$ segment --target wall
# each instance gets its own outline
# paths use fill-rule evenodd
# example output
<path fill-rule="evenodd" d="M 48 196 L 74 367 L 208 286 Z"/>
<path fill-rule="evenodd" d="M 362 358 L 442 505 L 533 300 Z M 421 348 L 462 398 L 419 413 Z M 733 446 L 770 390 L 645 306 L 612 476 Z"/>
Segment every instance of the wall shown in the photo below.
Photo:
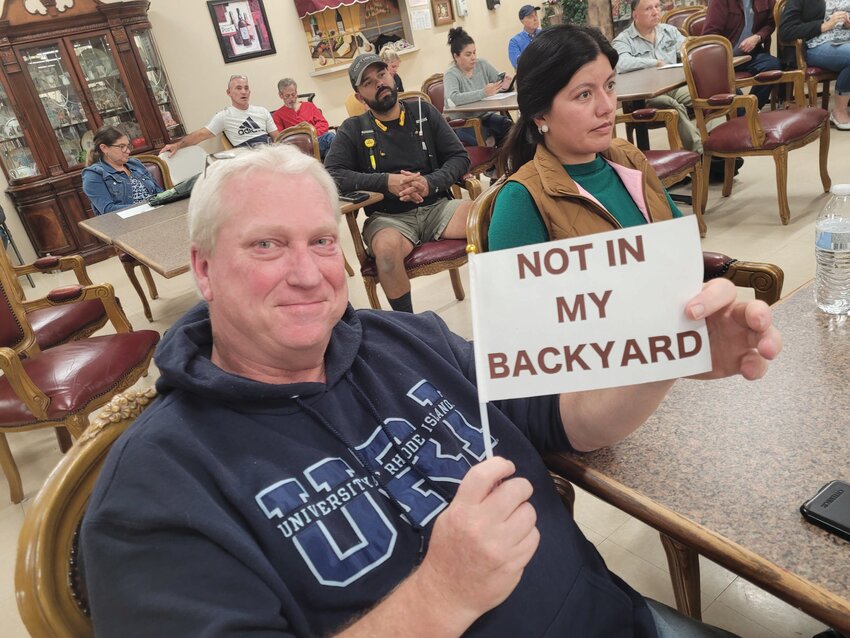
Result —
<path fill-rule="evenodd" d="M 234 74 L 244 74 L 250 79 L 253 103 L 275 110 L 281 104 L 276 86 L 278 80 L 287 76 L 295 78 L 300 92 L 316 92 L 315 100 L 331 124 L 339 124 L 346 118 L 344 100 L 351 91 L 346 70 L 316 77 L 309 77 L 312 67 L 301 24 L 292 0 L 263 0 L 277 54 L 224 65 L 205 0 L 150 0 L 149 16 L 157 44 L 188 130 L 204 126 L 215 111 L 230 103 L 225 93 L 228 78 Z M 442 72 L 452 62 L 446 40 L 450 26 L 463 26 L 476 40 L 478 54 L 499 69 L 512 73 L 507 54 L 507 44 L 510 37 L 521 29 L 517 16 L 518 9 L 529 0 L 505 0 L 495 11 L 486 10 L 485 0 L 468 0 L 469 15 L 453 24 L 413 33 L 418 50 L 402 56 L 400 72 L 407 89 L 418 89 L 424 79 L 435 72 Z M 10 229 L 27 260 L 35 257 L 24 230 L 5 191 L 8 185 L 4 177 L 0 174 L 0 202 L 7 214 Z M 204 145 L 209 152 L 218 149 L 212 139 Z"/>

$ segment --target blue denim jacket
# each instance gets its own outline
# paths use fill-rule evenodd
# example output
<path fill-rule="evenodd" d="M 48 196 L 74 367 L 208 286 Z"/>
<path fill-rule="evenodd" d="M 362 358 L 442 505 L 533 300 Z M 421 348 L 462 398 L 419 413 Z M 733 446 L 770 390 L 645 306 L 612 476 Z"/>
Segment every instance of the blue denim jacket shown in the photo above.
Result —
<path fill-rule="evenodd" d="M 90 199 L 94 213 L 99 215 L 133 205 L 132 190 L 129 177 L 122 171 L 118 171 L 103 160 L 83 169 L 82 177 L 83 183 L 83 190 Z M 126 166 L 132 175 L 141 181 L 152 195 L 160 192 L 164 189 L 158 184 L 140 161 L 131 157 L 127 162 Z"/>

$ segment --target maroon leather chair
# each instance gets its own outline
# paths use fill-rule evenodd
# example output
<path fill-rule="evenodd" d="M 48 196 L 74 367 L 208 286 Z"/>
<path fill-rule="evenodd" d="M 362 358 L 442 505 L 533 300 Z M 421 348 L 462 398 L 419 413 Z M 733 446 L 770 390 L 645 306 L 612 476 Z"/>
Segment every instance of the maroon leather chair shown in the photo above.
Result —
<path fill-rule="evenodd" d="M 31 310 L 80 302 L 95 301 L 103 306 L 116 327 L 117 334 L 83 338 L 44 350 L 40 349 L 24 308 L 18 299 L 14 280 L 8 269 L 0 268 L 0 403 L 0 467 L 8 479 L 11 500 L 16 503 L 24 498 L 21 479 L 6 439 L 6 433 L 47 427 L 64 428 L 75 438 L 80 436 L 87 426 L 89 413 L 108 402 L 112 396 L 133 384 L 146 372 L 160 335 L 154 331 L 133 331 L 117 304 L 110 284 L 95 286 L 70 286 L 53 291 L 43 300 L 32 302 Z"/>
<path fill-rule="evenodd" d="M 711 157 L 717 156 L 725 159 L 725 174 L 722 193 L 727 198 L 731 193 L 735 157 L 749 155 L 771 155 L 775 161 L 780 219 L 784 225 L 791 219 L 787 196 L 787 158 L 788 152 L 820 139 L 819 165 L 823 190 L 828 192 L 831 182 L 827 168 L 830 129 L 827 110 L 803 106 L 803 75 L 801 71 L 766 71 L 746 80 L 735 80 L 733 69 L 731 45 L 727 39 L 715 34 L 687 39 L 683 46 L 684 70 L 704 148 L 703 175 L 707 184 Z M 736 95 L 736 88 L 754 85 L 778 85 L 784 83 L 793 83 L 795 107 L 759 113 L 756 97 L 751 95 Z M 709 131 L 706 124 L 715 119 L 726 120 Z M 743 110 L 744 116 L 737 117 L 738 110 Z"/>
<path fill-rule="evenodd" d="M 616 116 L 616 122 L 631 125 L 638 123 L 651 123 L 665 126 L 668 136 L 669 150 L 645 150 L 644 154 L 665 187 L 669 188 L 682 181 L 687 177 L 691 177 L 691 192 L 690 203 L 697 218 L 701 238 L 705 236 L 706 230 L 703 214 L 707 196 L 707 183 L 703 181 L 702 157 L 696 152 L 683 149 L 677 130 L 678 114 L 675 110 L 669 109 L 644 108 Z"/>
<path fill-rule="evenodd" d="M 309 122 L 302 122 L 294 126 L 286 128 L 280 133 L 276 139 L 276 143 L 284 143 L 294 145 L 304 154 L 314 156 L 317 160 L 321 160 L 319 149 L 318 140 L 315 128 Z"/>
<path fill-rule="evenodd" d="M 43 350 L 88 336 L 104 326 L 107 321 L 107 313 L 103 302 L 98 299 L 94 299 L 71 304 L 50 304 L 45 306 L 42 299 L 27 300 L 24 292 L 18 281 L 18 277 L 39 273 L 43 274 L 73 270 L 80 286 L 92 286 L 82 258 L 76 255 L 63 257 L 53 256 L 43 257 L 30 264 L 15 266 L 9 262 L 5 252 L 0 251 L 0 268 L 5 269 L 9 275 L 17 301 L 22 304 L 27 319 L 33 330 L 38 347 Z"/>
<path fill-rule="evenodd" d="M 822 84 L 821 108 L 828 110 L 830 97 L 830 83 L 837 79 L 838 74 L 833 71 L 814 66 L 808 66 L 805 53 L 807 48 L 803 39 L 797 39 L 791 42 L 787 42 L 778 38 L 780 24 L 787 0 L 778 0 L 774 6 L 774 17 L 776 26 L 778 57 L 784 59 L 784 49 L 791 49 L 797 70 L 803 71 L 808 91 L 809 106 L 816 106 L 818 85 Z"/>
<path fill-rule="evenodd" d="M 705 12 L 705 7 L 701 5 L 690 5 L 692 6 L 678 7 L 665 12 L 661 17 L 661 22 L 676 27 L 683 35 L 688 36 L 689 34 L 684 26 L 688 18 L 699 12 Z"/>
<path fill-rule="evenodd" d="M 691 37 L 702 35 L 707 18 L 707 10 L 703 8 L 702 9 L 693 13 L 686 18 L 682 26 L 686 36 Z"/>
<path fill-rule="evenodd" d="M 484 172 L 496 166 L 499 151 L 496 147 L 487 146 L 482 131 L 480 118 L 451 118 L 447 120 L 451 127 L 456 129 L 465 128 L 471 128 L 475 134 L 477 145 L 473 146 L 464 146 L 470 158 L 471 167 L 469 172 L 477 178 Z M 441 114 L 444 107 L 444 86 L 442 73 L 438 73 L 426 78 L 422 85 L 422 92 L 426 94 L 432 104 Z"/>

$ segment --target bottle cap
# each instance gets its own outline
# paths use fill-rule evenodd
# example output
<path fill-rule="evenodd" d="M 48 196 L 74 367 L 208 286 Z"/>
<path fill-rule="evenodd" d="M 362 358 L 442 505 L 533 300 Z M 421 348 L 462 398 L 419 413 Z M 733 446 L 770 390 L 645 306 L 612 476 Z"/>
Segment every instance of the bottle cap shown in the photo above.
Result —
<path fill-rule="evenodd" d="M 842 196 L 850 196 L 850 184 L 836 184 L 831 187 L 830 191 L 833 195 Z"/>

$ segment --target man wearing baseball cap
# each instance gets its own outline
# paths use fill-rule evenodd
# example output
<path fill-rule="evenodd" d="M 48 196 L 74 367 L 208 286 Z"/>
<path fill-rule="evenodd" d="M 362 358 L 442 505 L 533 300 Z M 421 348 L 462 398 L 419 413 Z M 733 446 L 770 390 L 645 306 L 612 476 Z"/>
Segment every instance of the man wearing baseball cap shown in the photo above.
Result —
<path fill-rule="evenodd" d="M 379 280 L 393 310 L 413 312 L 409 280 L 403 262 L 416 246 L 426 242 L 446 238 L 461 239 L 466 237 L 466 220 L 471 202 L 451 199 L 451 186 L 469 170 L 470 160 L 461 142 L 438 111 L 429 103 L 421 100 L 399 101 L 393 77 L 380 57 L 373 54 L 361 54 L 349 66 L 349 77 L 357 99 L 368 109 L 366 113 L 348 118 L 340 127 L 325 160 L 325 166 L 342 193 L 363 190 L 383 193 L 384 200 L 365 209 L 367 217 L 363 230 L 363 238 L 368 251 L 375 259 Z"/>
<path fill-rule="evenodd" d="M 540 9 L 540 6 L 524 5 L 519 9 L 518 16 L 523 26 L 523 30 L 511 38 L 508 49 L 508 53 L 510 61 L 516 70 L 518 61 L 521 54 L 531 41 L 540 31 L 540 21 L 537 13 Z"/>

